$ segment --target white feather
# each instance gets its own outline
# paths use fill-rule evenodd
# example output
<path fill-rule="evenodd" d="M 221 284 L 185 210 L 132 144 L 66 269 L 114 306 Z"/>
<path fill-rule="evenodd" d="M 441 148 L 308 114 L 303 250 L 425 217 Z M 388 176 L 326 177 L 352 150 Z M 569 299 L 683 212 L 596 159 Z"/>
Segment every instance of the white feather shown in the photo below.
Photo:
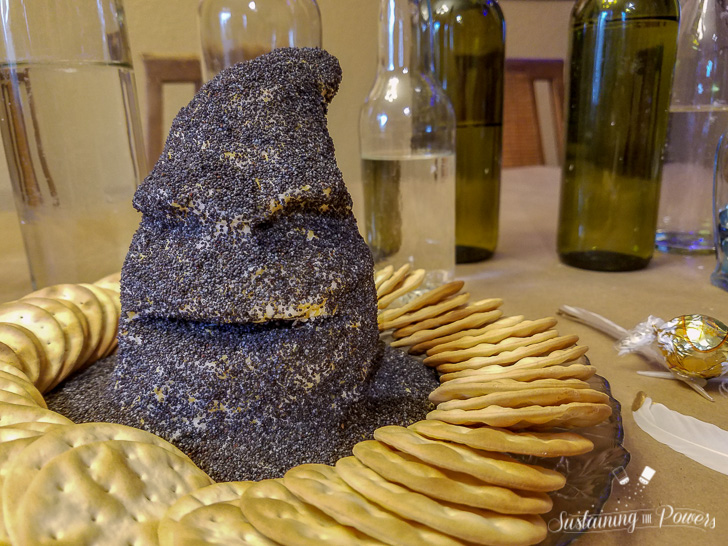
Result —
<path fill-rule="evenodd" d="M 674 411 L 659 403 L 653 403 L 651 399 L 647 397 L 640 408 L 633 412 L 634 419 L 638 426 L 655 439 L 707 467 L 724 474 L 728 475 L 728 432 L 714 425 Z"/>

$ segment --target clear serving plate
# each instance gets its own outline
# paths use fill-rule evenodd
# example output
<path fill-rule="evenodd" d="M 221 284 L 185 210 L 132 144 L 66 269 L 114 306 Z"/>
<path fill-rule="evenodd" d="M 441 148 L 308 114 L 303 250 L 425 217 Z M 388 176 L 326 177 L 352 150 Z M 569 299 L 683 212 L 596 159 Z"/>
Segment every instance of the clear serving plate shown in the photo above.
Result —
<path fill-rule="evenodd" d="M 554 502 L 552 510 L 542 516 L 549 527 L 548 537 L 539 544 L 549 546 L 561 546 L 569 544 L 578 538 L 582 533 L 573 531 L 551 531 L 559 528 L 559 518 L 562 513 L 569 515 L 583 515 L 587 510 L 590 515 L 599 514 L 612 491 L 613 471 L 621 467 L 626 467 L 630 459 L 630 453 L 622 446 L 624 434 L 621 413 L 621 404 L 612 396 L 610 386 L 606 379 L 595 374 L 588 382 L 594 389 L 608 394 L 613 412 L 609 419 L 598 425 L 588 428 L 572 430 L 590 439 L 594 444 L 594 450 L 583 455 L 557 458 L 519 457 L 522 461 L 554 469 L 565 475 L 567 479 L 566 485 L 560 490 L 550 494 Z"/>

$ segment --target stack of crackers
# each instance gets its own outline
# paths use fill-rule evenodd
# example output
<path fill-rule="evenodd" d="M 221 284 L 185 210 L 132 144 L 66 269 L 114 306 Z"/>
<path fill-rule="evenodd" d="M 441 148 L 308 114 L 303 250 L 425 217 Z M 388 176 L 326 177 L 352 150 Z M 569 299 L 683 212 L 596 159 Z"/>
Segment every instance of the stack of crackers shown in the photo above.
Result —
<path fill-rule="evenodd" d="M 555 470 L 517 460 L 514 456 L 566 457 L 592 451 L 593 442 L 571 429 L 593 426 L 611 415 L 608 396 L 586 383 L 596 370 L 583 362 L 585 348 L 576 346 L 576 336 L 559 336 L 553 319 L 530 320 L 502 315 L 499 298 L 470 303 L 460 281 L 428 291 L 419 290 L 425 272 L 405 268 L 378 271 L 375 278 L 380 305 L 379 329 L 440 373 L 441 385 L 429 396 L 435 407 L 424 420 L 407 427 L 387 426 L 374 430 L 373 439 L 357 443 L 351 456 L 340 459 L 335 465 L 307 464 L 292 468 L 282 478 L 254 482 L 215 483 L 182 452 L 157 436 L 129 427 L 106 423 L 75 424 L 46 408 L 41 392 L 60 382 L 65 375 L 114 349 L 91 335 L 90 319 L 80 351 L 68 349 L 66 337 L 52 338 L 37 326 L 39 344 L 56 342 L 64 348 L 58 364 L 50 365 L 50 351 L 32 363 L 33 350 L 20 357 L 6 342 L 0 361 L 0 485 L 1 493 L 0 544 L 261 544 L 524 545 L 540 543 L 548 533 L 542 515 L 552 510 L 550 493 L 563 487 L 567 478 Z M 23 306 L 40 299 L 68 302 L 80 310 L 91 307 L 67 286 L 33 295 Z M 114 279 L 101 282 L 101 289 L 112 292 Z"/>
<path fill-rule="evenodd" d="M 116 273 L 91 284 L 63 284 L 50 286 L 32 293 L 19 300 L 0 305 L 0 361 L 20 370 L 35 387 L 43 393 L 49 392 L 68 376 L 113 353 L 117 345 L 117 334 L 120 310 L 120 275 Z"/>

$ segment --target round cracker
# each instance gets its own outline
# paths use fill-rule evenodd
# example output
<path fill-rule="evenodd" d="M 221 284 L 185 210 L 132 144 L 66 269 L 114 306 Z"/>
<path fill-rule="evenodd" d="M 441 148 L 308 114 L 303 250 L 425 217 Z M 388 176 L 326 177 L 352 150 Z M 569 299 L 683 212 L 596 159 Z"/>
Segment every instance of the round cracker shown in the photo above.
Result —
<path fill-rule="evenodd" d="M 536 544 L 546 537 L 547 529 L 543 519 L 535 515 L 527 515 L 513 516 L 435 500 L 389 481 L 364 465 L 354 457 L 345 457 L 336 462 L 336 471 L 348 485 L 365 497 L 388 510 L 404 518 L 421 523 L 448 535 L 477 544 L 522 545 Z"/>
<path fill-rule="evenodd" d="M 385 309 L 392 303 L 401 297 L 419 288 L 425 278 L 427 272 L 423 269 L 417 269 L 408 274 L 392 291 L 378 298 L 378 309 Z M 386 282 L 381 285 L 384 286 Z"/>
<path fill-rule="evenodd" d="M 547 387 L 535 387 L 510 391 L 495 392 L 460 400 L 452 400 L 440 403 L 437 407 L 438 410 L 449 410 L 453 409 L 470 410 L 476 410 L 494 406 L 517 408 L 531 406 L 551 406 L 574 402 L 586 402 L 607 404 L 610 396 L 590 388 L 572 388 L 561 386 L 549 386 Z"/>
<path fill-rule="evenodd" d="M 440 468 L 467 474 L 490 484 L 530 491 L 546 492 L 560 489 L 565 483 L 565 477 L 556 471 L 538 466 L 521 463 L 502 453 L 482 451 L 463 446 L 426 438 L 407 428 L 396 426 L 385 426 L 374 431 L 375 439 L 403 452 L 408 453 L 422 461 Z"/>
<path fill-rule="evenodd" d="M 88 355 L 84 360 L 84 354 L 79 361 L 79 367 L 84 365 L 88 360 L 91 355 L 97 348 L 101 339 L 105 325 L 101 303 L 91 290 L 78 284 L 57 284 L 39 290 L 28 295 L 30 297 L 44 297 L 66 301 L 72 303 L 83 313 L 86 318 L 88 325 L 89 348 Z"/>
<path fill-rule="evenodd" d="M 29 429 L 10 426 L 0 427 L 0 444 L 13 441 L 18 439 L 33 438 L 40 436 L 42 432 L 34 431 Z"/>
<path fill-rule="evenodd" d="M 207 506 L 203 506 L 184 516 L 180 522 L 174 524 L 175 529 L 172 539 L 165 538 L 162 531 L 165 520 L 160 521 L 160 546 L 193 546 L 208 545 L 227 546 L 244 545 L 267 546 L 277 546 L 277 543 L 267 538 L 253 527 L 247 520 L 237 504 L 222 502 Z"/>
<path fill-rule="evenodd" d="M 0 322 L 7 322 L 20 325 L 32 332 L 41 344 L 42 349 L 46 356 L 45 365 L 41 367 L 38 380 L 35 382 L 41 392 L 46 392 L 63 367 L 67 357 L 66 344 L 63 331 L 58 321 L 48 312 L 41 308 L 22 301 L 18 301 L 0 305 Z"/>
<path fill-rule="evenodd" d="M 41 434 L 36 432 L 36 436 L 20 437 L 10 441 L 0 443 L 0 490 L 1 490 L 9 467 L 13 464 L 17 456 L 31 443 Z M 0 502 L 0 544 L 11 544 L 9 535 L 4 522 L 4 513 Z"/>
<path fill-rule="evenodd" d="M 64 425 L 73 423 L 70 420 L 58 413 L 40 407 L 30 406 L 21 406 L 14 404 L 4 402 L 0 402 L 0 426 L 16 426 L 20 423 L 31 422 L 37 422 L 59 424 Z"/>
<path fill-rule="evenodd" d="M 94 293 L 101 305 L 104 324 L 102 331 L 102 335 L 96 349 L 91 355 L 86 365 L 100 359 L 106 355 L 115 340 L 118 331 L 119 315 L 117 311 L 117 307 L 109 293 L 102 288 L 92 284 L 81 284 L 81 286 L 86 288 Z M 81 370 L 85 366 L 81 366 Z"/>
<path fill-rule="evenodd" d="M 374 272 L 374 276 L 375 288 L 379 288 L 383 282 L 390 278 L 394 271 L 394 266 L 390 264 Z"/>
<path fill-rule="evenodd" d="M 180 498 L 168 509 L 160 522 L 158 531 L 160 546 L 178 546 L 202 544 L 234 545 L 239 544 L 256 544 L 262 546 L 276 544 L 257 531 L 246 519 L 240 507 L 242 495 L 253 482 L 252 481 L 218 483 L 196 490 Z"/>
<path fill-rule="evenodd" d="M 439 420 L 448 423 L 459 425 L 487 425 L 497 427 L 522 428 L 552 428 L 556 427 L 575 428 L 593 426 L 607 419 L 612 414 L 612 408 L 606 403 L 572 402 L 554 406 L 541 406 L 537 405 L 514 408 L 497 406 L 490 406 L 484 409 L 468 410 L 453 409 L 447 410 L 435 409 L 427 414 L 427 419 Z"/>
<path fill-rule="evenodd" d="M 285 486 L 298 497 L 321 510 L 343 525 L 352 527 L 387 544 L 398 544 L 404 546 L 436 545 L 449 546 L 456 546 L 461 543 L 416 522 L 406 521 L 382 509 L 356 492 L 343 481 L 333 467 L 321 464 L 305 464 L 293 468 L 286 473 L 283 480 Z"/>
<path fill-rule="evenodd" d="M 114 303 L 114 307 L 116 308 L 116 334 L 111 342 L 111 344 L 106 352 L 101 358 L 105 358 L 115 351 L 117 349 L 119 342 L 119 320 L 121 317 L 121 299 L 119 290 L 115 291 L 102 285 L 100 288 L 106 292 Z"/>
<path fill-rule="evenodd" d="M 458 377 L 458 373 L 465 373 L 472 370 L 477 370 L 481 373 L 497 373 L 501 371 L 503 366 L 509 366 L 514 369 L 539 368 L 549 364 L 538 360 L 527 362 L 527 358 L 547 355 L 557 350 L 561 350 L 572 346 L 579 340 L 577 335 L 550 337 L 556 331 L 554 330 L 531 336 L 533 342 L 539 335 L 549 339 L 543 341 L 528 343 L 510 350 L 506 350 L 489 356 L 473 357 L 461 362 L 441 364 L 436 367 L 440 374 L 451 374 L 449 378 Z M 503 340 L 503 344 L 510 343 L 514 345 L 520 343 Z M 438 357 L 443 355 L 434 355 Z"/>
<path fill-rule="evenodd" d="M 41 407 L 28 395 L 17 394 L 0 388 L 0 402 L 3 402 L 20 405 L 36 407 Z"/>
<path fill-rule="evenodd" d="M 431 323 L 440 320 L 443 324 L 431 329 L 419 329 L 409 336 L 403 336 L 406 327 L 396 330 L 392 334 L 395 339 L 391 344 L 394 347 L 400 347 L 411 346 L 410 352 L 414 354 L 419 354 L 425 351 L 420 351 L 414 348 L 424 342 L 446 336 L 459 331 L 482 327 L 482 326 L 493 322 L 502 316 L 502 312 L 498 310 L 493 310 L 485 312 L 479 312 L 470 314 L 463 318 L 448 323 L 448 319 L 456 317 L 458 313 L 464 312 L 467 308 L 457 309 L 431 319 L 415 323 L 414 327 L 426 323 Z"/>
<path fill-rule="evenodd" d="M 343 526 L 317 508 L 300 500 L 287 489 L 279 479 L 259 481 L 249 487 L 243 495 L 242 509 L 245 516 L 257 530 L 276 542 L 290 546 L 318 546 L 324 544 L 370 545 L 382 543 L 353 528 Z"/>
<path fill-rule="evenodd" d="M 45 354 L 38 340 L 33 333 L 20 325 L 0 322 L 0 342 L 11 348 L 17 357 L 21 364 L 21 369 L 35 385 L 39 377 L 41 368 L 44 364 Z"/>
<path fill-rule="evenodd" d="M 501 317 L 496 320 L 485 325 L 477 328 L 462 329 L 449 334 L 418 343 L 411 347 L 411 351 L 416 354 L 426 353 L 430 349 L 444 343 L 447 343 L 466 336 L 471 336 L 498 329 L 514 325 L 525 320 L 525 316 L 521 315 Z"/>
<path fill-rule="evenodd" d="M 405 263 L 390 275 L 377 288 L 377 298 L 380 299 L 391 292 L 408 274 L 411 268 L 410 263 Z"/>
<path fill-rule="evenodd" d="M 590 365 L 576 363 L 567 365 L 554 365 L 541 368 L 517 369 L 501 368 L 497 370 L 493 369 L 468 370 L 440 376 L 440 381 L 446 384 L 490 381 L 492 379 L 512 379 L 520 381 L 530 381 L 549 378 L 562 379 L 574 378 L 586 381 L 596 373 L 596 368 Z"/>
<path fill-rule="evenodd" d="M 558 333 L 555 329 L 551 329 L 531 335 L 522 337 L 508 337 L 493 343 L 481 343 L 465 349 L 449 350 L 427 356 L 422 362 L 429 366 L 436 366 L 444 372 L 479 366 L 471 366 L 467 364 L 477 358 L 489 357 L 512 351 L 521 348 L 540 344 L 558 337 Z"/>
<path fill-rule="evenodd" d="M 229 482 L 215 483 L 206 487 L 193 491 L 178 499 L 168 510 L 165 515 L 165 518 L 175 521 L 180 521 L 182 517 L 188 514 L 194 510 L 201 507 L 223 502 L 235 501 L 239 500 L 247 489 L 254 482 L 250 481 L 240 481 L 238 482 Z"/>
<path fill-rule="evenodd" d="M 73 301 L 56 298 L 55 301 L 68 308 L 76 317 L 80 321 L 84 337 L 84 342 L 83 349 L 77 361 L 79 363 L 76 367 L 87 360 L 94 348 L 91 343 L 90 327 L 87 315 Z"/>
<path fill-rule="evenodd" d="M 101 278 L 92 283 L 96 285 L 102 286 L 106 284 L 116 284 L 120 283 L 121 279 L 121 271 L 116 272 L 112 273 Z"/>
<path fill-rule="evenodd" d="M 542 514 L 550 511 L 554 503 L 546 493 L 518 491 L 488 484 L 467 475 L 432 466 L 406 453 L 395 450 L 376 440 L 359 442 L 353 447 L 354 456 L 362 463 L 386 479 L 433 498 L 477 508 L 486 509 L 505 514 Z"/>
<path fill-rule="evenodd" d="M 34 385 L 25 379 L 0 370 L 0 387 L 16 394 L 27 395 L 39 406 L 47 409 L 46 403 L 42 395 Z"/>
<path fill-rule="evenodd" d="M 578 434 L 569 432 L 515 432 L 505 429 L 490 427 L 469 427 L 450 424 L 435 420 L 424 420 L 412 424 L 408 428 L 421 435 L 432 439 L 452 442 L 473 448 L 487 451 L 504 452 L 543 457 L 558 457 L 579 455 L 593 450 L 594 444 L 588 439 Z"/>
<path fill-rule="evenodd" d="M 118 345 L 118 335 L 119 321 L 121 313 L 121 308 L 120 295 L 118 290 L 114 291 L 109 289 L 104 286 L 101 286 L 102 290 L 104 290 L 109 296 L 114 304 L 116 311 L 116 332 L 109 347 L 104 355 L 102 355 L 102 358 L 105 358 L 111 354 L 117 349 Z"/>
<path fill-rule="evenodd" d="M 55 541 L 76 544 L 153 544 L 157 542 L 157 526 L 167 508 L 183 495 L 210 484 L 212 480 L 188 459 L 156 445 L 131 441 L 112 440 L 89 443 L 70 449 L 54 457 L 44 464 L 28 487 L 16 510 L 5 513 L 6 526 L 14 545 L 40 544 Z M 27 447 L 18 458 L 22 458 L 41 438 Z M 10 468 L 8 479 L 13 476 L 17 463 Z"/>
<path fill-rule="evenodd" d="M 390 322 L 406 314 L 412 313 L 428 306 L 434 305 L 460 291 L 464 285 L 464 281 L 460 280 L 456 280 L 439 286 L 417 296 L 398 308 L 385 310 L 379 313 L 378 320 L 383 323 Z"/>
<path fill-rule="evenodd" d="M 451 381 L 441 385 L 430 393 L 429 400 L 436 404 L 453 400 L 465 400 L 498 392 L 514 391 L 534 388 L 555 387 L 564 387 L 578 389 L 587 389 L 592 387 L 586 382 L 576 379 L 540 379 L 532 381 L 521 381 L 508 378 L 492 380 L 484 379 L 480 382 L 474 382 L 460 383 Z"/>
<path fill-rule="evenodd" d="M 553 316 L 536 320 L 525 320 L 515 325 L 493 330 L 472 336 L 466 336 L 450 342 L 439 345 L 427 351 L 427 355 L 430 356 L 449 351 L 454 351 L 470 349 L 482 344 L 493 344 L 498 343 L 508 338 L 521 338 L 531 336 L 550 329 L 556 325 L 557 321 Z"/>
<path fill-rule="evenodd" d="M 381 320 L 378 325 L 380 331 L 396 328 L 411 324 L 437 316 L 454 309 L 459 308 L 467 303 L 470 297 L 470 293 L 464 293 L 450 297 L 435 304 L 427 306 L 414 312 L 408 313 L 392 320 Z"/>
<path fill-rule="evenodd" d="M 0 430 L 9 428 L 26 430 L 36 432 L 40 435 L 60 426 L 67 426 L 74 423 L 69 421 L 61 423 L 55 422 L 29 421 L 20 422 L 0 427 Z"/>
<path fill-rule="evenodd" d="M 22 301 L 41 308 L 50 313 L 60 325 L 62 329 L 66 346 L 66 352 L 63 366 L 54 380 L 50 388 L 52 389 L 73 371 L 87 345 L 87 341 L 79 315 L 84 316 L 78 310 L 74 311 L 72 308 L 58 300 L 48 298 L 32 297 L 26 297 Z"/>
<path fill-rule="evenodd" d="M 12 348 L 3 342 L 0 342 L 0 370 L 9 371 L 9 368 L 16 369 L 27 378 L 27 375 L 22 370 L 23 364 L 20 359 Z"/>
<path fill-rule="evenodd" d="M 424 320 L 395 330 L 392 334 L 394 339 L 409 339 L 415 343 L 444 336 L 465 329 L 477 328 L 494 321 L 501 316 L 502 312 L 492 313 L 496 308 L 503 304 L 503 300 L 498 298 L 489 298 L 471 303 L 465 307 L 448 312 L 433 318 Z M 447 332 L 446 328 L 453 330 Z"/>
<path fill-rule="evenodd" d="M 110 423 L 83 423 L 57 429 L 48 432 L 30 448 L 9 472 L 5 485 L 2 491 L 2 500 L 6 513 L 11 513 L 19 507 L 20 502 L 31 483 L 41 468 L 49 461 L 60 454 L 77 447 L 96 442 L 117 440 L 130 441 L 155 445 L 191 462 L 187 456 L 174 446 L 161 438 L 148 432 L 127 426 Z"/>

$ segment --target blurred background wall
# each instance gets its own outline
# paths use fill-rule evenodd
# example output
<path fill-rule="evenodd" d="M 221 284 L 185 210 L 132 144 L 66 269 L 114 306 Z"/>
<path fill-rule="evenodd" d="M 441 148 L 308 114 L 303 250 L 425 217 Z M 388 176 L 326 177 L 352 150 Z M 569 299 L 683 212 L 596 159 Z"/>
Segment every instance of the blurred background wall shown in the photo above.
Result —
<path fill-rule="evenodd" d="M 355 201 L 355 213 L 359 210 L 361 192 L 359 174 L 358 139 L 358 118 L 360 106 L 366 97 L 375 75 L 378 37 L 378 20 L 379 0 L 318 0 L 323 23 L 323 47 L 339 58 L 343 71 L 343 80 L 340 90 L 329 111 L 329 128 L 337 150 L 337 160 Z M 147 105 L 145 94 L 145 76 L 141 58 L 141 54 L 170 55 L 199 55 L 197 8 L 199 0 L 124 0 L 129 36 L 136 72 L 137 88 L 144 122 Z M 505 15 L 507 30 L 506 56 L 513 58 L 565 58 L 567 54 L 568 32 L 568 21 L 573 2 L 556 0 L 502 0 L 500 4 Z M 164 127 L 169 127 L 176 112 L 191 99 L 194 92 L 192 85 L 166 85 L 164 100 Z M 13 209 L 11 190 L 4 157 L 0 157 L 0 211 Z"/>

